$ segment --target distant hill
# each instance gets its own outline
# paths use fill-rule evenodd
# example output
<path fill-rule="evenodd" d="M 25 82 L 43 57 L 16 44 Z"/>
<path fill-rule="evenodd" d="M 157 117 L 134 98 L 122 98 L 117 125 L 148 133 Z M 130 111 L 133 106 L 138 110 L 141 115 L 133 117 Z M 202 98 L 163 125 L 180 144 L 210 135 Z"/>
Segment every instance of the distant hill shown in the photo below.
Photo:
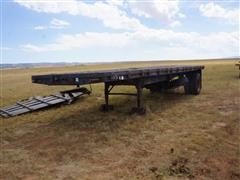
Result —
<path fill-rule="evenodd" d="M 61 62 L 59 63 L 16 63 L 10 64 L 12 63 L 6 64 L 0 64 L 1 68 L 4 69 L 8 69 L 12 68 L 10 69 L 19 68 L 28 68 L 43 67 L 55 67 L 68 66 L 81 65 L 85 65 L 81 63 L 69 63 Z"/>
<path fill-rule="evenodd" d="M 139 62 L 143 62 L 147 60 L 142 61 L 142 60 L 138 61 L 125 61 L 101 62 L 89 62 L 84 63 L 76 62 L 69 62 L 71 63 L 66 62 L 48 63 L 9 63 L 3 64 L 5 63 L 0 64 L 0 68 L 3 69 L 17 69 L 22 68 L 20 69 L 28 68 L 45 67 L 55 67 L 72 66 L 78 65 L 101 64 L 107 64 L 116 63 L 120 63 L 125 62 L 123 63 Z M 208 60 L 240 60 L 240 56 L 236 56 L 232 57 L 225 58 L 211 59 L 190 59 L 193 60 L 197 60 L 201 61 Z M 149 62 L 154 62 L 161 61 L 165 62 L 170 61 L 181 61 L 181 60 L 149 60 Z M 186 61 L 187 60 L 183 60 L 182 61 Z"/>

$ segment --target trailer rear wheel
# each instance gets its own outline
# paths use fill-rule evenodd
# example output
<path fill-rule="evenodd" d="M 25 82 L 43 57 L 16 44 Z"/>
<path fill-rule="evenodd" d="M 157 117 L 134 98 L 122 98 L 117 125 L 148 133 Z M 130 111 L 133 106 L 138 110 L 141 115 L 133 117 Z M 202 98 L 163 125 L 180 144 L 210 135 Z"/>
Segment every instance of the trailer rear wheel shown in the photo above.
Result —
<path fill-rule="evenodd" d="M 186 94 L 189 94 L 196 95 L 200 94 L 201 89 L 202 85 L 200 84 L 202 84 L 201 80 L 202 82 L 201 73 L 199 72 L 195 73 L 192 73 L 188 75 L 186 75 L 187 79 L 184 85 L 184 89 Z"/>

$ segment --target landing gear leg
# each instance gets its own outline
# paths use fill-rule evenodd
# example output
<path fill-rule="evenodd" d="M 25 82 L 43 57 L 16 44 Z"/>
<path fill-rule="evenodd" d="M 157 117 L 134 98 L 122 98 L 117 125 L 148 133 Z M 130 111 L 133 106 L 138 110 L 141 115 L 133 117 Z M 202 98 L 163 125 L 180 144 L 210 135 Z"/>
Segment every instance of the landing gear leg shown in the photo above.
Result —
<path fill-rule="evenodd" d="M 105 112 L 113 110 L 113 106 L 111 105 L 109 105 L 109 94 L 110 92 L 109 87 L 110 87 L 109 83 L 105 82 L 104 85 L 104 90 L 105 104 L 104 103 L 101 107 L 101 110 Z"/>
<path fill-rule="evenodd" d="M 144 114 L 146 113 L 146 110 L 143 106 L 143 101 L 142 103 L 143 99 L 142 100 L 143 96 L 143 88 L 140 81 L 139 82 L 138 81 L 136 85 L 137 95 L 137 107 L 132 108 L 132 111 L 133 113 Z"/>

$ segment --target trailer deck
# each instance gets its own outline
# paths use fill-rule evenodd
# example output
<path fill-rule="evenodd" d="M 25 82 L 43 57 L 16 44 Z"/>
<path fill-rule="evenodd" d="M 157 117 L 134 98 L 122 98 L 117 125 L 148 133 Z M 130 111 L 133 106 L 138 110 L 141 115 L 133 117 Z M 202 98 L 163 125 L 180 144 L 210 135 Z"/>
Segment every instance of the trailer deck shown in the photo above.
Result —
<path fill-rule="evenodd" d="M 92 71 L 70 73 L 58 74 L 36 75 L 32 76 L 32 82 L 35 83 L 49 85 L 75 85 L 78 87 L 82 85 L 96 83 L 104 83 L 105 87 L 104 91 L 105 97 L 105 104 L 102 105 L 102 110 L 107 111 L 113 109 L 113 106 L 109 105 L 109 95 L 133 95 L 137 97 L 137 107 L 132 109 L 135 111 L 140 113 L 144 113 L 145 109 L 142 102 L 142 92 L 143 88 L 147 88 L 153 92 L 158 91 L 165 89 L 172 88 L 184 85 L 186 94 L 199 94 L 202 86 L 202 69 L 204 69 L 204 66 L 157 66 L 153 67 L 145 67 L 137 68 L 119 69 Z M 137 94 L 127 93 L 110 93 L 114 86 L 118 85 L 130 85 L 135 86 L 137 90 Z"/>

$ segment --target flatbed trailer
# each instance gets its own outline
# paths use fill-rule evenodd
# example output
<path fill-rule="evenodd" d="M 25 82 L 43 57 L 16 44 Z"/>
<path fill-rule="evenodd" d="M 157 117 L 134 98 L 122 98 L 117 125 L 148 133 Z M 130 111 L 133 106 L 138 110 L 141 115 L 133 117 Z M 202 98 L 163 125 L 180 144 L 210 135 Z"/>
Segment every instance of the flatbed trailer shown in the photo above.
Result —
<path fill-rule="evenodd" d="M 32 76 L 32 82 L 35 83 L 49 85 L 75 85 L 78 87 L 82 85 L 97 83 L 104 83 L 104 87 L 105 103 L 100 107 L 104 111 L 108 111 L 113 109 L 113 105 L 109 105 L 109 95 L 131 95 L 137 97 L 137 106 L 133 108 L 133 111 L 141 114 L 146 112 L 142 100 L 142 96 L 143 88 L 146 88 L 153 92 L 157 92 L 163 89 L 168 89 L 180 86 L 184 86 L 185 92 L 187 94 L 199 95 L 202 87 L 202 70 L 205 66 L 198 66 L 166 66 L 144 67 L 139 68 L 117 69 L 108 70 L 92 71 L 72 73 L 57 74 L 37 75 Z M 111 93 L 112 88 L 119 85 L 127 85 L 136 87 L 136 93 Z"/>

